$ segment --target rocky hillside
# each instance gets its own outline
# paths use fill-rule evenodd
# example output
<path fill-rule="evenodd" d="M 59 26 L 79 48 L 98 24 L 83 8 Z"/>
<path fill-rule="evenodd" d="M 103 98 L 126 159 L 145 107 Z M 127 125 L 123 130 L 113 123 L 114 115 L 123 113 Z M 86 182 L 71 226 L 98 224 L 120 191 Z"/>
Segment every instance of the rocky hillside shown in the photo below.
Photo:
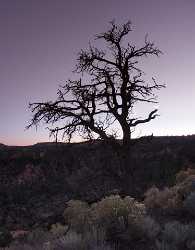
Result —
<path fill-rule="evenodd" d="M 62 143 L 42 143 L 23 147 L 7 146 L 0 144 L 0 224 L 6 224 L 11 227 L 30 227 L 38 223 L 48 223 L 48 220 L 56 220 L 62 213 L 66 201 L 73 198 L 85 200 L 91 202 L 97 200 L 116 189 L 120 190 L 120 183 L 117 183 L 114 177 L 114 173 L 118 167 L 118 160 L 109 147 L 99 142 L 91 143 L 66 144 Z M 137 197 L 141 199 L 145 190 L 155 184 L 160 187 L 173 184 L 175 174 L 182 168 L 192 167 L 195 163 L 195 136 L 180 137 L 154 137 L 151 141 L 143 138 L 135 146 L 133 155 Z"/>

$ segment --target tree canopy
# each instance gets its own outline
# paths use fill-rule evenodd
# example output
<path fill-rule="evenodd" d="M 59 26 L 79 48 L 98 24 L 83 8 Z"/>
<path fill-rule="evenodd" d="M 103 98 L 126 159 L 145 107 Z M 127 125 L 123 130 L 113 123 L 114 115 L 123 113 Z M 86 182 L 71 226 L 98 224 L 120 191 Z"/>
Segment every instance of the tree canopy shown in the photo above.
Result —
<path fill-rule="evenodd" d="M 62 132 L 63 137 L 69 141 L 74 138 L 74 134 L 78 133 L 85 138 L 99 138 L 106 141 L 110 141 L 117 138 L 117 135 L 121 136 L 123 145 L 131 144 L 132 132 L 139 124 L 147 123 L 156 118 L 157 114 L 157 109 L 153 109 L 143 118 L 138 118 L 134 116 L 134 109 L 137 103 L 157 103 L 157 98 L 155 91 L 161 89 L 164 85 L 158 84 L 153 77 L 149 83 L 144 77 L 144 73 L 139 67 L 140 58 L 151 56 L 159 56 L 162 52 L 151 42 L 145 37 L 144 45 L 140 47 L 135 45 L 128 41 L 129 37 L 128 35 L 133 29 L 130 21 L 122 25 L 118 25 L 111 21 L 111 26 L 107 31 L 97 35 L 95 39 L 104 41 L 106 45 L 105 49 L 101 49 L 90 44 L 88 50 L 81 50 L 78 55 L 75 73 L 79 73 L 79 79 L 75 80 L 67 80 L 65 85 L 61 86 L 57 93 L 57 99 L 53 101 L 31 103 L 30 108 L 33 114 L 32 120 L 28 126 L 38 125 L 42 121 L 48 125 L 51 133 L 57 136 L 59 132 Z"/>

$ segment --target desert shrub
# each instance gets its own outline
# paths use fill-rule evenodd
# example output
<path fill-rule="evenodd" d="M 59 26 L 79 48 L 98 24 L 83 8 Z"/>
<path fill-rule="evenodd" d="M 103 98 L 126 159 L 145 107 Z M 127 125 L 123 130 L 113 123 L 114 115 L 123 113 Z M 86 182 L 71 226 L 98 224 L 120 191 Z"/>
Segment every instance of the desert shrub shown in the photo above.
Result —
<path fill-rule="evenodd" d="M 176 184 L 180 183 L 187 179 L 187 177 L 191 176 L 195 176 L 195 169 L 188 168 L 187 170 L 183 170 L 179 171 L 176 175 Z"/>
<path fill-rule="evenodd" d="M 159 225 L 155 220 L 148 216 L 143 215 L 145 216 L 139 216 L 129 221 L 128 227 L 125 230 L 118 233 L 112 231 L 112 234 L 113 235 L 107 235 L 111 237 L 107 239 L 110 239 L 110 242 L 115 243 L 114 247 L 118 246 L 120 247 L 115 249 L 123 249 L 124 245 L 130 247 L 127 249 L 153 249 L 155 240 L 159 236 L 161 229 Z M 108 229 L 108 233 L 111 233 L 109 230 Z"/>
<path fill-rule="evenodd" d="M 62 236 L 68 232 L 68 226 L 63 225 L 59 223 L 55 223 L 57 224 L 52 224 L 50 230 L 50 232 L 54 235 L 59 236 L 57 237 Z"/>
<path fill-rule="evenodd" d="M 155 243 L 155 250 L 178 250 L 177 246 L 172 243 L 166 243 L 168 242 L 161 240 L 163 241 L 156 240 Z"/>
<path fill-rule="evenodd" d="M 53 234 L 51 232 L 43 230 L 44 229 L 38 228 L 28 233 L 23 240 L 20 241 L 21 245 L 23 243 L 28 245 L 36 247 L 37 246 L 41 245 L 46 242 L 52 240 L 54 238 L 55 238 Z"/>
<path fill-rule="evenodd" d="M 117 242 L 126 237 L 128 241 L 133 238 L 138 238 L 138 236 L 140 240 L 143 231 L 141 227 L 136 223 L 137 220 L 142 218 L 145 214 L 145 208 L 144 204 L 138 202 L 134 199 L 128 196 L 122 199 L 119 195 L 110 195 L 112 196 L 106 197 L 90 206 L 87 203 L 79 201 L 72 201 L 68 202 L 68 206 L 65 210 L 64 215 L 66 221 L 72 230 L 82 235 L 82 239 L 87 239 L 90 234 L 94 246 L 94 241 L 96 241 L 98 248 L 100 243 L 105 245 L 105 240 L 109 240 L 109 243 L 118 244 Z M 87 240 L 88 244 L 92 241 Z M 120 234 L 124 234 L 124 236 Z"/>
<path fill-rule="evenodd" d="M 11 234 L 7 229 L 3 228 L 1 228 L 0 231 L 0 247 L 4 247 L 9 246 L 13 239 L 12 235 Z"/>
<path fill-rule="evenodd" d="M 56 233 L 55 237 L 51 237 L 49 233 L 47 232 L 43 232 L 39 234 L 38 233 L 36 229 L 36 234 L 35 232 L 31 233 L 31 239 L 27 241 L 23 242 L 15 242 L 8 248 L 4 248 L 1 250 L 65 250 L 63 249 L 70 250 L 92 250 L 90 249 L 97 250 L 111 250 L 111 248 L 105 241 L 105 232 L 101 230 L 101 236 L 99 230 L 98 233 L 95 229 L 87 232 L 84 235 L 76 233 L 77 232 L 70 231 L 65 235 L 58 234 Z M 32 245 L 32 239 L 34 235 L 34 241 Z M 38 235 L 41 237 L 39 238 L 38 239 Z M 44 237 L 42 234 L 43 233 Z"/>
<path fill-rule="evenodd" d="M 97 232 L 95 231 L 90 231 L 85 233 L 84 237 L 80 234 L 71 231 L 66 235 L 57 240 L 56 242 L 52 244 L 52 250 L 64 250 L 62 249 L 71 250 L 92 250 L 90 249 L 97 250 L 111 250 L 111 248 L 105 241 L 105 239 L 104 232 L 101 239 L 99 237 L 97 240 Z"/>
<path fill-rule="evenodd" d="M 177 221 L 173 221 L 175 222 L 169 222 L 165 224 L 163 232 L 163 238 L 166 242 L 171 243 L 175 243 L 177 245 L 181 244 L 185 242 L 186 242 L 187 238 L 188 238 L 189 226 L 187 225 L 182 224 Z"/>
<path fill-rule="evenodd" d="M 147 237 L 149 240 L 153 240 L 157 238 L 161 230 L 161 228 L 159 224 L 151 217 L 150 216 L 146 216 L 144 217 L 143 217 L 138 220 L 137 219 L 137 224 L 138 226 L 142 231 L 145 237 Z"/>
<path fill-rule="evenodd" d="M 186 178 L 185 178 L 183 182 L 179 183 L 176 185 L 177 189 L 177 191 L 180 196 L 183 200 L 192 192 L 195 191 L 195 175 L 191 175 Z"/>
<path fill-rule="evenodd" d="M 124 198 L 122 198 L 118 195 L 111 195 L 111 196 L 104 198 L 100 201 L 92 205 L 92 210 L 93 220 L 97 226 L 102 226 L 105 228 L 115 222 L 124 224 L 124 226 L 128 226 L 130 220 L 132 220 L 145 214 L 145 207 L 142 203 L 138 203 L 135 199 L 128 196 Z"/>
<path fill-rule="evenodd" d="M 161 239 L 163 239 L 156 244 L 159 246 L 161 246 L 161 248 L 156 248 L 159 249 L 163 249 L 162 246 L 165 245 L 167 246 L 167 249 L 175 249 L 179 250 L 188 249 L 192 249 L 193 243 L 194 245 L 195 233 L 195 224 L 183 224 L 177 221 L 173 221 L 175 222 L 169 222 L 165 224 L 164 229 L 162 232 Z"/>
<path fill-rule="evenodd" d="M 147 209 L 152 210 L 156 209 L 160 210 L 164 213 L 174 213 L 177 209 L 181 207 L 181 200 L 176 188 L 167 188 L 167 187 L 163 190 L 159 190 L 158 188 L 154 187 L 150 188 L 145 194 L 144 204 L 145 204 Z"/>
<path fill-rule="evenodd" d="M 183 170 L 178 173 L 176 179 L 176 185 L 172 187 L 168 188 L 167 187 L 160 191 L 157 187 L 153 187 L 148 190 L 145 194 L 144 204 L 145 204 L 147 209 L 153 212 L 157 211 L 165 215 L 168 215 L 177 214 L 183 211 L 184 206 L 185 204 L 186 210 L 188 205 L 189 205 L 189 210 L 192 210 L 192 206 L 190 205 L 191 199 L 192 201 L 193 196 L 188 196 L 192 193 L 195 192 L 195 170 L 189 169 L 185 171 L 183 171 Z"/>
<path fill-rule="evenodd" d="M 118 195 L 113 195 L 103 198 L 102 200 L 92 205 L 91 208 L 92 219 L 95 226 L 98 230 L 105 230 L 105 237 L 107 241 L 114 246 L 112 247 L 122 246 L 123 244 L 127 244 L 136 239 L 141 239 L 143 235 L 142 233 L 142 229 L 137 225 L 136 221 L 141 218 L 145 215 L 145 206 L 141 203 L 138 202 L 134 199 L 128 196 L 122 198 Z"/>
<path fill-rule="evenodd" d="M 89 205 L 85 202 L 77 200 L 69 200 L 71 201 L 67 202 L 67 207 L 65 210 L 63 215 L 64 215 L 65 222 L 70 226 L 72 230 L 74 230 L 79 233 L 81 233 L 88 230 L 89 226 L 91 222 L 90 213 L 90 209 Z"/>
<path fill-rule="evenodd" d="M 84 246 L 81 235 L 76 233 L 77 232 L 69 232 L 68 234 L 63 237 L 59 238 L 55 243 L 53 241 L 53 249 L 61 249 L 74 250 L 78 249 L 80 250 L 84 250 Z"/>

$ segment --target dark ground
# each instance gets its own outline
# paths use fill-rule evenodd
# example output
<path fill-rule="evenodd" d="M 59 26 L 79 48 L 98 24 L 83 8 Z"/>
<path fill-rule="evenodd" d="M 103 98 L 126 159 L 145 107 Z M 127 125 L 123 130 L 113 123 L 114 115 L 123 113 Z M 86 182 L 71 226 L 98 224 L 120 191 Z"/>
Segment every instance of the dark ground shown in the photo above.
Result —
<path fill-rule="evenodd" d="M 61 219 L 61 215 L 65 207 L 65 202 L 71 198 L 86 200 L 89 202 L 95 201 L 108 194 L 112 193 L 116 189 L 120 191 L 120 184 L 115 180 L 114 175 L 118 170 L 118 160 L 116 156 L 108 146 L 104 145 L 99 141 L 91 143 L 67 144 L 61 143 L 57 144 L 53 143 L 42 143 L 29 146 L 20 146 L 22 147 L 0 145 L 0 221 L 1 225 L 5 225 L 9 228 L 27 228 L 41 224 L 53 223 Z M 153 185 L 161 187 L 172 185 L 174 182 L 175 174 L 180 170 L 188 167 L 195 168 L 195 136 L 177 136 L 173 137 L 154 137 L 151 141 L 146 138 L 139 141 L 135 146 L 133 156 L 136 190 L 135 198 L 142 199 L 145 191 Z"/>

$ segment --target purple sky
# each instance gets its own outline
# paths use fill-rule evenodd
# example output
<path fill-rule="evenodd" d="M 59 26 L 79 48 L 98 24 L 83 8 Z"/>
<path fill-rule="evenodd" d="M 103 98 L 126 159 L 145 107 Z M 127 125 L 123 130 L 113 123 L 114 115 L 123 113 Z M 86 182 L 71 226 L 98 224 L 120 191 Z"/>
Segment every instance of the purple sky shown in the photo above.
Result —
<path fill-rule="evenodd" d="M 122 23 L 130 19 L 133 24 L 134 31 L 129 34 L 129 40 L 133 39 L 139 43 L 143 42 L 145 34 L 149 33 L 149 38 L 165 53 L 159 58 L 153 58 L 144 65 L 145 72 L 150 76 L 155 76 L 161 83 L 166 83 L 167 87 L 159 92 L 159 109 L 160 117 L 145 126 L 138 128 L 137 135 L 145 135 L 153 133 L 157 135 L 180 135 L 195 134 L 195 15 L 195 0 L 189 0 L 81 0 L 1 0 L 0 7 L 0 115 L 1 119 L 0 126 L 0 142 L 9 145 L 26 145 L 49 140 L 47 131 L 41 126 L 36 133 L 36 129 L 24 130 L 31 115 L 28 109 L 28 103 L 34 101 L 42 101 L 54 98 L 59 84 L 72 76 L 71 72 L 74 67 L 77 54 L 81 48 L 87 48 L 89 40 L 93 41 L 93 36 L 107 29 L 109 20 L 116 19 L 117 23 Z M 140 108 L 141 112 L 146 110 Z"/>

